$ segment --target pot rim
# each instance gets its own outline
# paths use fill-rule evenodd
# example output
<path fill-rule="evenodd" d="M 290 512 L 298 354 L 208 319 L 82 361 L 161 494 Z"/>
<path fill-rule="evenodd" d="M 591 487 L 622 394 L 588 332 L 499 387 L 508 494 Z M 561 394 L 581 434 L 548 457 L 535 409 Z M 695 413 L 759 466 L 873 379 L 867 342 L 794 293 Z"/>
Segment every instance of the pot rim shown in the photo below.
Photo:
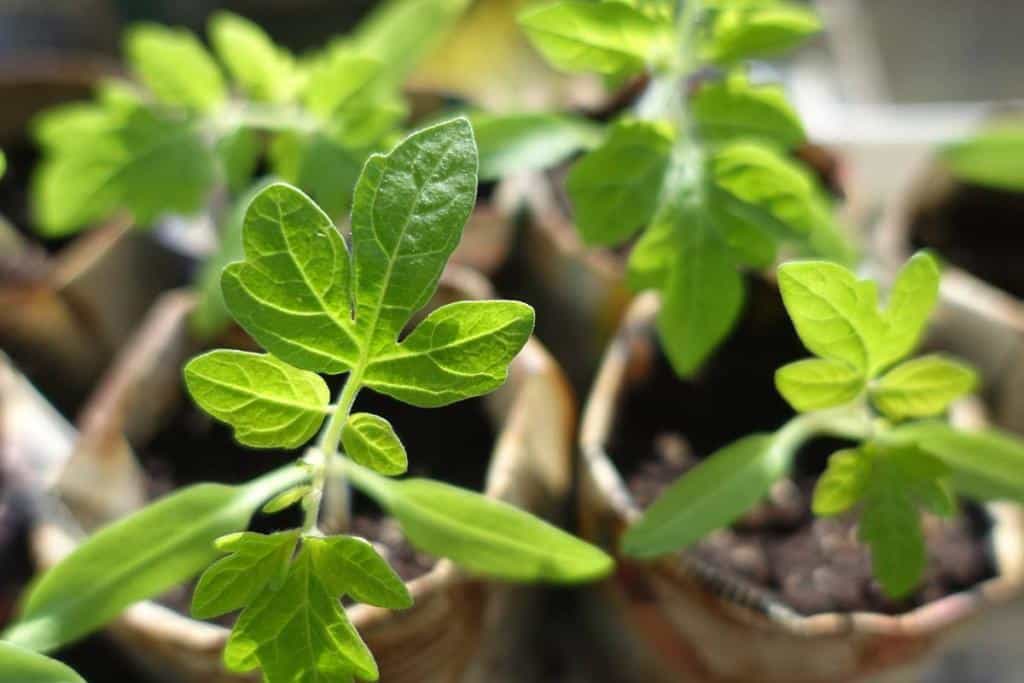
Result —
<path fill-rule="evenodd" d="M 675 553 L 644 565 L 616 554 L 627 566 L 649 566 L 655 576 L 675 584 L 697 585 L 708 591 L 734 615 L 753 626 L 782 631 L 797 637 L 818 638 L 841 636 L 853 633 L 907 637 L 920 637 L 935 634 L 972 617 L 986 607 L 1006 602 L 1024 592 L 1024 558 L 1020 557 L 1024 533 L 1024 511 L 1017 505 L 997 503 L 985 506 L 995 522 L 992 538 L 999 573 L 967 590 L 954 593 L 901 614 L 891 615 L 872 612 L 835 612 L 806 616 L 800 614 L 772 595 L 743 581 L 719 576 L 707 566 L 682 553 Z M 580 468 L 587 470 L 602 500 L 595 501 L 613 515 L 617 534 L 642 514 L 606 450 L 621 395 L 630 383 L 630 369 L 640 344 L 653 343 L 653 323 L 660 306 L 660 298 L 656 292 L 645 292 L 634 301 L 609 347 L 584 408 L 578 444 L 581 452 Z"/>
<path fill-rule="evenodd" d="M 486 496 L 517 504 L 525 504 L 519 490 L 525 477 L 539 481 L 550 492 L 563 493 L 568 486 L 575 408 L 575 400 L 568 383 L 556 361 L 536 338 L 531 337 L 522 351 L 511 363 L 507 384 L 484 398 L 497 418 L 497 428 L 484 488 Z M 119 634 L 133 634 L 147 641 L 167 642 L 177 649 L 208 657 L 224 646 L 230 630 L 222 626 L 198 620 L 151 599 L 130 606 L 107 626 Z M 525 443 L 536 426 L 530 391 L 534 387 L 553 392 L 563 411 L 549 411 L 563 446 L 563 458 L 549 457 L 553 472 L 526 471 Z M 78 544 L 74 523 L 68 524 L 68 512 L 51 503 L 38 505 L 41 519 L 35 519 L 30 537 L 31 550 L 37 565 L 45 569 L 60 560 Z M 478 580 L 446 559 L 438 559 L 431 571 L 406 583 L 414 599 L 418 603 L 444 591 L 447 587 Z M 467 267 L 451 264 L 442 274 L 441 285 L 457 293 L 459 299 L 489 298 L 493 292 L 489 281 L 482 275 Z M 346 607 L 354 626 L 362 630 L 388 618 L 394 611 L 363 604 Z M 105 385 L 122 381 L 115 362 L 93 397 L 112 404 L 119 398 Z M 177 290 L 166 293 L 164 300 L 177 300 L 173 306 L 179 313 L 189 311 L 195 300 L 187 293 Z M 98 429 L 96 415 L 102 412 L 102 405 L 85 408 L 82 415 L 91 415 L 82 429 Z M 144 338 L 132 340 L 122 352 L 122 358 L 132 358 L 133 345 L 154 343 Z M 158 327 L 166 332 L 178 328 L 161 323 Z M 89 436 L 84 432 L 73 441 Z M 48 481 L 57 480 L 58 472 Z"/>

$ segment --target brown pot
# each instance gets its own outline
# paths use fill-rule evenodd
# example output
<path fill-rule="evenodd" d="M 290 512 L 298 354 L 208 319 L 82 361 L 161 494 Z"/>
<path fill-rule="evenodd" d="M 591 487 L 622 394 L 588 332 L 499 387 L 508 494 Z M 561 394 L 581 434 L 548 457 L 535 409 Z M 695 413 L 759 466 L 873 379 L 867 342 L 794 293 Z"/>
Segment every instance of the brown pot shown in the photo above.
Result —
<path fill-rule="evenodd" d="M 999 425 L 1024 433 L 1024 363 L 1020 362 L 1024 355 L 1024 302 L 960 267 L 948 263 L 944 269 L 940 292 L 940 305 L 933 321 L 934 335 L 946 349 L 969 360 L 982 372 L 989 402 L 993 407 L 993 418 Z M 935 159 L 929 159 L 920 168 L 904 191 L 895 193 L 885 210 L 875 232 L 872 247 L 883 278 L 891 279 L 914 250 L 914 228 L 923 212 L 936 210 L 964 188 Z M 1006 254 L 1004 258 L 1013 260 L 1014 254 Z"/>
<path fill-rule="evenodd" d="M 954 628 L 987 615 L 991 608 L 1021 594 L 1024 583 L 1024 564 L 1020 549 L 1024 525 L 1020 507 L 994 504 L 988 508 L 995 523 L 993 534 L 998 576 L 969 589 L 897 616 L 872 613 L 835 613 L 804 617 L 772 596 L 721 575 L 682 552 L 647 564 L 621 557 L 618 574 L 603 585 L 601 604 L 592 610 L 624 652 L 632 653 L 631 670 L 642 672 L 641 681 L 724 681 L 805 682 L 918 680 L 910 675 L 928 658 L 954 645 Z M 580 506 L 583 536 L 606 547 L 616 548 L 623 531 L 641 512 L 609 455 L 609 445 L 621 419 L 621 402 L 628 390 L 649 378 L 657 350 L 653 322 L 661 302 L 655 294 L 637 297 L 608 351 L 585 408 L 581 429 Z M 981 419 L 962 407 L 955 418 L 962 423 Z"/>
<path fill-rule="evenodd" d="M 197 350 L 188 338 L 185 323 L 192 299 L 184 293 L 166 294 L 102 382 L 82 418 L 77 440 L 55 415 L 46 415 L 64 436 L 60 443 L 36 449 L 34 436 L 49 429 L 5 435 L 11 444 L 29 443 L 8 454 L 17 467 L 35 472 L 21 481 L 63 483 L 56 488 L 76 519 L 71 522 L 50 504 L 41 506 L 31 536 L 33 550 L 41 567 L 51 566 L 76 545 L 76 526 L 122 514 L 126 501 L 140 502 L 142 479 L 125 437 L 137 443 L 152 435 L 169 405 L 184 400 L 179 371 L 185 359 Z M 349 609 L 350 617 L 377 657 L 383 681 L 494 681 L 489 672 L 509 658 L 518 659 L 528 615 L 536 606 L 536 596 L 529 588 L 504 585 L 468 576 L 443 559 L 428 573 L 408 583 L 416 605 L 407 611 L 393 612 L 360 604 Z M 557 514 L 570 486 L 570 452 L 575 409 L 573 397 L 555 361 L 536 340 L 531 340 L 512 365 L 508 383 L 486 399 L 498 433 L 487 474 L 485 493 L 549 518 Z M 154 602 L 144 602 L 128 608 L 109 628 L 112 635 L 149 668 L 178 680 L 201 682 L 257 680 L 225 671 L 219 657 L 228 634 L 225 628 L 193 619 Z M 458 266 L 447 269 L 434 305 L 452 300 L 490 296 L 487 280 Z M 102 495 L 88 495 L 88 482 L 104 481 Z M 36 452 L 44 452 L 27 464 L 20 461 Z M 45 403 L 36 395 L 34 399 L 46 413 Z"/>

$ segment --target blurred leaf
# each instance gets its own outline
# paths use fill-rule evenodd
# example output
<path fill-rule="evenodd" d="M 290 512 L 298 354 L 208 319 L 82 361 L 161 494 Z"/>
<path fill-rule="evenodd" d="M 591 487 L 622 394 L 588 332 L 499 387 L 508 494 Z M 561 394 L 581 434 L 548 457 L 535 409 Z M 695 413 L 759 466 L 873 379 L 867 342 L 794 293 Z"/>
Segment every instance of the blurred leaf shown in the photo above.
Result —
<path fill-rule="evenodd" d="M 926 252 L 918 252 L 911 257 L 901 269 L 893 285 L 884 314 L 888 326 L 885 343 L 879 349 L 881 357 L 877 364 L 877 368 L 884 368 L 908 355 L 917 345 L 938 300 L 940 269 L 935 259 Z"/>
<path fill-rule="evenodd" d="M 653 19 L 623 3 L 595 3 L 578 0 L 563 0 L 554 4 L 529 9 L 519 15 L 519 23 L 526 31 L 533 43 L 556 68 L 572 73 L 589 72 L 611 75 L 639 72 L 666 47 L 671 32 L 670 23 Z"/>
<path fill-rule="evenodd" d="M 944 412 L 952 402 L 974 390 L 978 383 L 978 377 L 974 370 L 959 361 L 934 354 L 910 360 L 897 366 L 881 377 L 871 390 L 872 401 L 882 413 L 893 419 L 934 416 Z"/>
<path fill-rule="evenodd" d="M 276 45 L 260 26 L 238 15 L 224 11 L 218 11 L 209 19 L 208 32 L 212 45 L 218 57 L 249 97 L 257 101 L 286 102 L 293 100 L 302 82 L 293 57 L 287 50 Z"/>
<path fill-rule="evenodd" d="M 645 121 L 622 121 L 613 126 L 604 142 L 575 163 L 567 178 L 566 187 L 573 204 L 576 224 L 584 241 L 591 245 L 610 245 L 619 243 L 650 221 L 656 211 L 662 183 L 669 160 L 673 139 L 672 132 L 667 126 Z"/>
<path fill-rule="evenodd" d="M 1007 191 L 1024 191 L 1024 164 L 1020 163 L 1024 155 L 1024 123 L 1011 121 L 1003 123 L 981 132 L 973 137 L 946 145 L 941 150 L 941 158 L 956 177 L 964 181 Z"/>
<path fill-rule="evenodd" d="M 716 15 L 704 48 L 707 59 L 718 64 L 728 65 L 743 59 L 773 57 L 787 52 L 821 30 L 821 23 L 812 9 L 794 3 L 772 2 L 768 3 L 746 3 L 721 9 Z"/>
<path fill-rule="evenodd" d="M 725 142 L 746 138 L 761 140 L 791 148 L 804 141 L 805 135 L 799 116 L 786 99 L 782 88 L 772 85 L 753 86 L 741 72 L 733 75 L 721 82 L 704 84 L 693 99 L 692 108 L 702 140 L 710 143 Z"/>
<path fill-rule="evenodd" d="M 864 373 L 845 363 L 826 359 L 813 358 L 790 363 L 778 369 L 775 374 L 775 383 L 779 392 L 796 411 L 803 412 L 822 409 L 848 403 L 857 397 L 865 385 Z"/>
<path fill-rule="evenodd" d="M 622 539 L 622 551 L 631 557 L 650 558 L 685 549 L 711 532 L 733 522 L 760 500 L 789 467 L 789 455 L 773 447 L 773 436 L 765 434 L 755 434 L 743 438 L 715 452 L 665 490 L 636 523 L 628 528 Z"/>
<path fill-rule="evenodd" d="M 222 166 L 229 190 L 233 192 L 242 192 L 252 181 L 252 177 L 258 163 L 262 149 L 260 140 L 256 133 L 250 129 L 243 127 L 238 127 L 222 136 L 216 143 L 216 153 Z"/>
<path fill-rule="evenodd" d="M 871 475 L 871 457 L 856 449 L 844 449 L 834 453 L 830 456 L 826 470 L 818 480 L 813 493 L 812 511 L 817 516 L 832 516 L 846 512 L 860 500 L 867 488 Z"/>
<path fill-rule="evenodd" d="M 184 29 L 176 29 L 156 24 L 144 23 L 131 26 L 125 34 L 125 52 L 132 69 L 159 100 L 168 104 L 183 106 L 203 112 L 209 112 L 226 102 L 227 93 L 221 72 L 213 58 L 194 34 Z"/>
<path fill-rule="evenodd" d="M 0 641 L 0 680 L 12 683 L 86 683 L 83 679 L 67 666 L 55 660 L 12 644 Z"/>
<path fill-rule="evenodd" d="M 480 181 L 493 181 L 518 172 L 529 170 L 538 170 L 554 166 L 579 150 L 593 147 L 600 140 L 600 126 L 580 117 L 545 113 L 491 114 L 480 112 L 470 116 L 477 142 L 480 158 Z"/>

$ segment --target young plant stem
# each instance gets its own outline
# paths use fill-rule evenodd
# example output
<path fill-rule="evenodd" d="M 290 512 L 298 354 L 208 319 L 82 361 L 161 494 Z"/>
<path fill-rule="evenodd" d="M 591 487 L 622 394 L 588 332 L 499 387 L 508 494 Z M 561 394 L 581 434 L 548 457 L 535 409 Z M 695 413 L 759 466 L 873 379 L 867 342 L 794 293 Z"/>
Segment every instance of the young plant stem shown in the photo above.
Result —
<path fill-rule="evenodd" d="M 791 419 L 776 432 L 773 447 L 779 453 L 792 457 L 807 441 L 819 436 L 829 436 L 857 441 L 868 439 L 873 435 L 874 425 L 870 414 L 862 403 L 859 402 L 839 409 L 817 411 L 799 415 Z"/>
<path fill-rule="evenodd" d="M 314 449 L 321 456 L 312 464 L 315 467 L 312 490 L 304 503 L 305 517 L 303 528 L 303 535 L 320 535 L 318 524 L 322 505 L 324 500 L 333 458 L 337 454 L 342 430 L 350 415 L 354 403 L 362 384 L 363 367 L 352 369 L 341 390 L 338 401 Z M 336 498 L 344 496 L 344 500 L 338 500 L 333 509 L 341 514 L 340 526 L 347 526 L 348 508 L 348 490 L 341 473 L 338 471 L 338 485 L 331 488 Z"/>

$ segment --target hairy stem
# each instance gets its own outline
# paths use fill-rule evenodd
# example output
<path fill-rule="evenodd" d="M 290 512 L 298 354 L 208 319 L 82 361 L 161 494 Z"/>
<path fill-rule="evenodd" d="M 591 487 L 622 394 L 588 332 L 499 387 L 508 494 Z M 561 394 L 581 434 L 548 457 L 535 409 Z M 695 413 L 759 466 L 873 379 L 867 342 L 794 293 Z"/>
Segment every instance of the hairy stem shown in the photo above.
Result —
<path fill-rule="evenodd" d="M 321 510 L 326 493 L 333 458 L 337 454 L 342 430 L 350 415 L 354 403 L 362 384 L 363 367 L 358 367 L 349 374 L 340 393 L 339 398 L 326 427 L 322 432 L 315 448 L 321 456 L 314 463 L 313 488 L 304 503 L 305 517 L 303 528 L 303 535 L 319 535 L 318 524 Z M 336 498 L 344 496 L 346 500 L 338 500 L 339 505 L 333 507 L 342 512 L 341 526 L 347 526 L 347 486 L 339 477 L 339 485 L 331 488 Z"/>

